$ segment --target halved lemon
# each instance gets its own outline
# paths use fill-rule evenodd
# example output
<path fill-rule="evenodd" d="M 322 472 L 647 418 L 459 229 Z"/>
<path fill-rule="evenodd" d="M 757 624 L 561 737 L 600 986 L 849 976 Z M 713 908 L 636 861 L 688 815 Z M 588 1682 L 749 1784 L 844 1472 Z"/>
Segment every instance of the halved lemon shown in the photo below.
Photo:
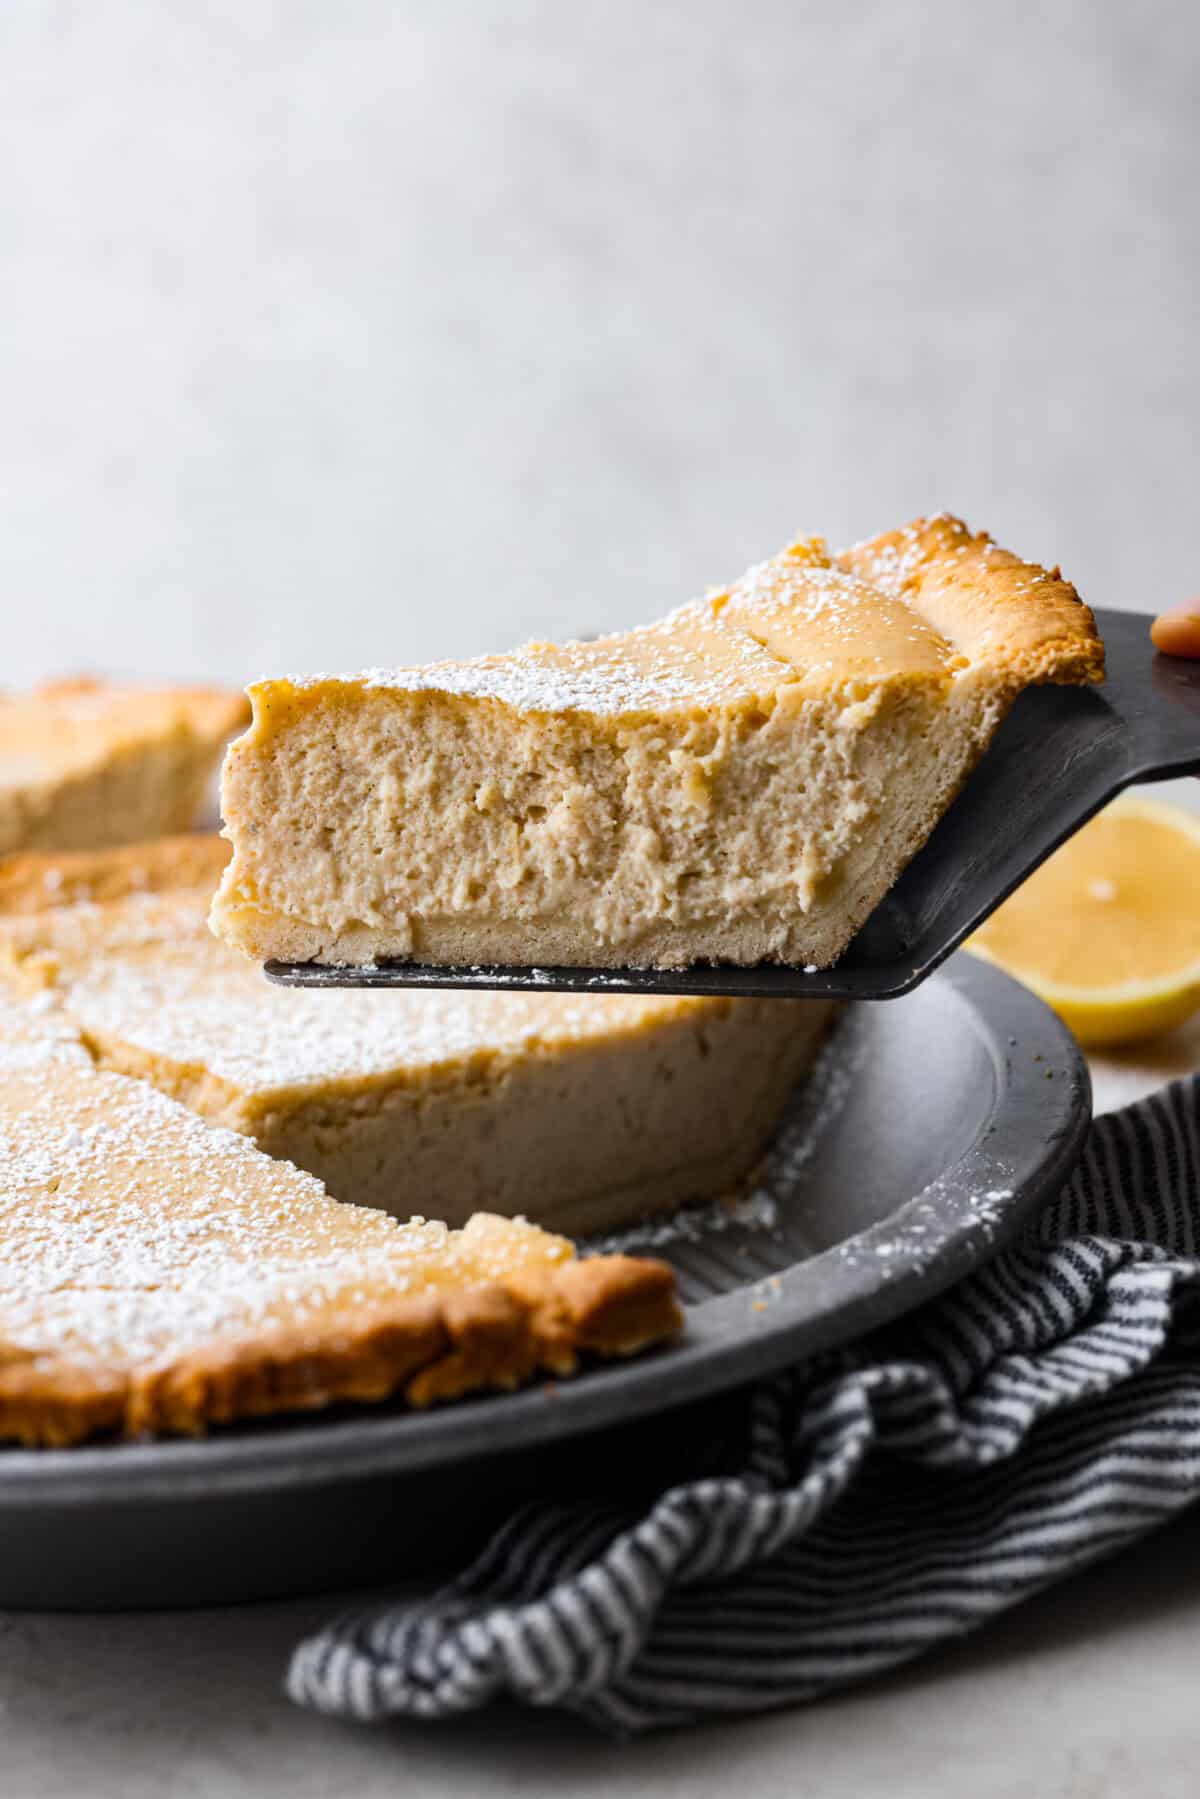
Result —
<path fill-rule="evenodd" d="M 1049 1003 L 1085 1046 L 1135 1041 L 1167 1032 L 1200 1008 L 1200 816 L 1132 793 L 1121 797 L 1093 819 L 1043 865 L 970 938 L 965 947 L 1016 976 Z"/>

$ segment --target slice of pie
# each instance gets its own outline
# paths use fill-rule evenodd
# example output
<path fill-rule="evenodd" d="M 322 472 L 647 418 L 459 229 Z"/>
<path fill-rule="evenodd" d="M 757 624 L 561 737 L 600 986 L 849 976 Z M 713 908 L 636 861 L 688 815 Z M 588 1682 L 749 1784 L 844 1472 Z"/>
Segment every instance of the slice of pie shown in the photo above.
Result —
<path fill-rule="evenodd" d="M 80 849 L 128 842 L 187 829 L 197 821 L 225 742 L 249 715 L 245 697 L 216 690 L 181 688 L 152 691 L 81 680 L 48 685 L 27 696 L 0 696 L 0 856 L 21 849 Z"/>
<path fill-rule="evenodd" d="M 939 516 L 832 557 L 819 540 L 799 542 L 734 585 L 646 627 L 587 643 L 531 644 L 510 654 L 349 677 L 265 680 L 252 688 L 253 722 L 225 759 L 222 806 L 235 852 L 213 910 L 214 928 L 254 957 L 350 964 L 391 957 L 446 964 L 679 965 L 698 960 L 831 964 L 931 831 L 1024 685 L 1100 679 L 1104 657 L 1090 613 L 1059 574 L 1022 561 L 952 518 Z"/>
<path fill-rule="evenodd" d="M 248 1135 L 264 1150 L 317 1174 L 335 1196 L 405 1214 L 415 1210 L 460 1225 L 476 1210 L 525 1215 L 573 1235 L 607 1229 L 684 1201 L 727 1195 L 758 1160 L 795 1085 L 815 1057 L 833 1014 L 829 1005 L 609 995 L 296 991 L 271 986 L 251 962 L 213 937 L 205 920 L 228 847 L 217 837 L 194 836 L 106 852 L 12 858 L 0 868 L 0 974 L 35 1003 L 62 1007 L 102 1066 L 147 1080 L 211 1121 Z"/>
<path fill-rule="evenodd" d="M 148 1084 L 102 1071 L 62 1026 L 5 1002 L 0 1003 L 0 1437 L 32 1444 L 69 1444 L 98 1433 L 191 1433 L 238 1418 L 402 1395 L 417 1406 L 484 1388 L 510 1388 L 536 1373 L 571 1374 L 581 1353 L 629 1355 L 677 1331 L 681 1320 L 670 1269 L 656 1261 L 609 1255 L 579 1262 L 570 1243 L 522 1222 L 478 1215 L 460 1232 L 415 1218 L 409 1224 L 331 1199 L 314 1177 L 261 1154 L 243 1135 L 213 1128 Z"/>

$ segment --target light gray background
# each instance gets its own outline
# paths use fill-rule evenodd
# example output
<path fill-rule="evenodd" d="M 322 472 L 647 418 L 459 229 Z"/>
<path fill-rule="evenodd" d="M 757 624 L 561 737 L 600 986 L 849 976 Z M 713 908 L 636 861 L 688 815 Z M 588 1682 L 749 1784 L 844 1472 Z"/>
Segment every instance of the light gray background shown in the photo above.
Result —
<path fill-rule="evenodd" d="M 638 620 L 738 571 L 802 530 L 844 540 L 944 505 L 1064 568 L 1097 602 L 1152 607 L 1200 588 L 1195 525 L 1200 384 L 1200 11 L 1192 0 L 840 0 L 353 0 L 347 4 L 109 0 L 53 5 L 0 6 L 0 572 L 8 684 L 69 668 L 221 677 L 424 658 Z"/>

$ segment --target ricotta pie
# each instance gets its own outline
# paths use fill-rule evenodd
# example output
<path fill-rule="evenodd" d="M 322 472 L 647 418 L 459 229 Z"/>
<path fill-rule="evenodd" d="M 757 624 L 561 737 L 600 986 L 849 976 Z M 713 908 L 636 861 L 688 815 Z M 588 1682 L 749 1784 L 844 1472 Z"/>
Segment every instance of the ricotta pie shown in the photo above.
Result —
<path fill-rule="evenodd" d="M 0 973 L 33 1003 L 65 1013 L 101 1067 L 145 1080 L 209 1120 L 251 1138 L 264 1151 L 314 1173 L 335 1196 L 403 1215 L 416 1211 L 458 1225 L 479 1209 L 531 1218 L 572 1235 L 603 1230 L 679 1203 L 729 1194 L 759 1158 L 794 1087 L 817 1053 L 834 1010 L 823 1003 L 589 995 L 293 990 L 269 985 L 255 966 L 212 936 L 205 919 L 228 847 L 217 838 L 191 837 L 105 853 L 12 859 L 0 868 Z"/>
<path fill-rule="evenodd" d="M 419 1406 L 481 1388 L 509 1388 L 535 1374 L 570 1375 L 581 1353 L 627 1355 L 672 1334 L 681 1323 L 670 1269 L 656 1261 L 610 1255 L 577 1262 L 571 1243 L 522 1222 L 477 1215 L 460 1232 L 418 1219 L 406 1223 L 331 1199 L 316 1178 L 264 1155 L 242 1135 L 213 1127 L 144 1082 L 100 1070 L 67 1028 L 0 1001 L 0 1437 L 30 1444 L 69 1444 L 98 1433 L 191 1433 L 238 1418 L 399 1395 Z"/>
<path fill-rule="evenodd" d="M 48 685 L 27 696 L 0 696 L 0 856 L 22 849 L 78 849 L 124 843 L 186 829 L 196 822 L 226 741 L 250 716 L 243 696 L 202 688 L 176 688 L 157 691 L 79 680 Z"/>
<path fill-rule="evenodd" d="M 510 654 L 350 676 L 263 680 L 250 689 L 254 720 L 226 755 L 221 799 L 234 854 L 213 908 L 214 929 L 255 958 L 352 964 L 393 957 L 440 964 L 681 965 L 700 960 L 831 965 L 934 827 L 1024 685 L 1100 679 L 1104 655 L 1090 614 L 1068 583 L 943 515 L 831 556 L 819 539 L 799 541 L 734 584 L 649 626 L 583 643 L 532 643 Z"/>

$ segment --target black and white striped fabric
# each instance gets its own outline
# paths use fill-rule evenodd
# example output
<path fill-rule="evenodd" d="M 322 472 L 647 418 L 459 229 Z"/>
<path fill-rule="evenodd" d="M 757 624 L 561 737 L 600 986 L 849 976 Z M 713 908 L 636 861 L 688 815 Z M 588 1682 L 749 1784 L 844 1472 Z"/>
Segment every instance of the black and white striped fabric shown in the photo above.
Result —
<path fill-rule="evenodd" d="M 446 1717 L 506 1696 L 537 1706 L 567 1706 L 613 1731 L 632 1732 L 809 1700 L 966 1632 L 1035 1591 L 1138 1536 L 1200 1494 L 1200 1076 L 1095 1123 L 1077 1175 L 1021 1242 L 940 1300 L 838 1357 L 752 1389 L 733 1407 L 717 1473 L 682 1482 L 640 1507 L 611 1503 L 532 1506 L 513 1518 L 479 1561 L 451 1586 L 424 1602 L 384 1605 L 348 1614 L 297 1648 L 287 1680 L 290 1697 L 311 1708 L 359 1720 Z"/>

